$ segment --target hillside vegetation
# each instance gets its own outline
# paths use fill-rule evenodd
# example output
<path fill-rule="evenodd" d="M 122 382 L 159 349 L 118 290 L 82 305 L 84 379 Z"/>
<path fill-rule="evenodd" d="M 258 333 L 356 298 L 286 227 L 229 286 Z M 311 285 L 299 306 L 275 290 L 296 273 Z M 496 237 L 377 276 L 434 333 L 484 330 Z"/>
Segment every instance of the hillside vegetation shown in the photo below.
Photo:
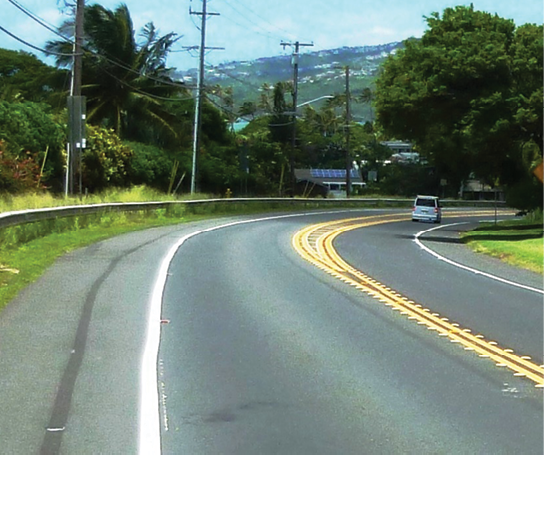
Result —
<path fill-rule="evenodd" d="M 403 48 L 403 42 L 393 42 L 387 44 L 372 46 L 349 47 L 313 52 L 308 47 L 301 51 L 299 61 L 299 104 L 322 96 L 343 94 L 345 90 L 345 75 L 342 69 L 345 65 L 350 65 L 350 89 L 354 99 L 352 105 L 353 119 L 360 122 L 373 121 L 374 117 L 370 100 L 361 101 L 360 96 L 364 95 L 364 89 L 372 89 L 380 68 L 385 58 Z M 206 82 L 209 87 L 218 86 L 223 90 L 231 88 L 234 107 L 249 101 L 258 102 L 264 87 L 271 87 L 278 82 L 290 82 L 293 78 L 293 71 L 291 54 L 262 58 L 252 61 L 235 61 L 206 67 Z M 195 84 L 198 72 L 194 69 L 180 75 L 186 83 Z M 319 108 L 320 104 L 316 102 L 315 106 Z"/>

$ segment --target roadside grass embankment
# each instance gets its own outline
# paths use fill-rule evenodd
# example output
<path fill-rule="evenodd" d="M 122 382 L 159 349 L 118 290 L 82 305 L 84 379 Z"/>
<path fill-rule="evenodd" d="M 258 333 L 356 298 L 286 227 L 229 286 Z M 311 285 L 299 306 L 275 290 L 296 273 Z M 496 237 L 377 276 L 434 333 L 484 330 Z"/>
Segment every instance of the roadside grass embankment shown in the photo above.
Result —
<path fill-rule="evenodd" d="M 24 288 L 37 280 L 57 258 L 71 251 L 126 232 L 182 223 L 215 217 L 300 209 L 308 206 L 251 203 L 247 204 L 234 203 L 228 204 L 219 202 L 210 204 L 200 204 L 189 207 L 182 203 L 163 208 L 144 211 L 124 212 L 115 212 L 49 219 L 42 221 L 0 228 L 0 311 Z M 171 196 L 141 186 L 125 190 L 112 189 L 103 194 L 77 198 L 58 198 L 45 192 L 16 196 L 0 196 L 0 212 L 21 211 L 72 205 L 160 201 L 164 202 L 174 200 Z M 193 195 L 184 197 L 176 197 L 177 201 L 210 199 L 204 195 Z"/>
<path fill-rule="evenodd" d="M 462 237 L 462 241 L 474 251 L 487 254 L 500 259 L 512 265 L 543 274 L 544 255 L 543 248 L 543 216 L 542 211 L 537 211 L 522 218 L 514 220 L 504 221 L 497 223 L 483 223 L 475 230 L 465 233 Z"/>
<path fill-rule="evenodd" d="M 217 202 L 188 205 L 181 203 L 166 208 L 129 212 L 111 212 L 53 219 L 7 227 L 0 230 L 0 311 L 25 287 L 38 279 L 57 258 L 71 251 L 126 232 L 229 215 L 243 215 L 279 211 L 292 211 L 311 208 L 309 204 L 298 204 Z M 465 235 L 467 243 L 476 251 L 494 252 L 497 256 L 514 264 L 542 273 L 542 212 L 539 220 L 533 217 L 514 222 L 515 230 L 500 230 L 493 224 L 487 232 L 484 227 Z M 102 194 L 79 198 L 58 198 L 49 194 L 39 193 L 16 196 L 0 196 L 0 212 L 32 210 L 53 207 L 88 204 L 165 201 L 173 201 L 171 196 L 141 186 L 125 190 L 114 189 Z M 208 196 L 175 197 L 177 201 L 205 199 L 210 197 Z M 505 240 L 497 237 L 498 232 L 512 236 Z M 330 208 L 338 206 L 331 200 Z M 377 207 L 391 205 L 376 203 Z M 538 225 L 532 229 L 524 225 Z"/>

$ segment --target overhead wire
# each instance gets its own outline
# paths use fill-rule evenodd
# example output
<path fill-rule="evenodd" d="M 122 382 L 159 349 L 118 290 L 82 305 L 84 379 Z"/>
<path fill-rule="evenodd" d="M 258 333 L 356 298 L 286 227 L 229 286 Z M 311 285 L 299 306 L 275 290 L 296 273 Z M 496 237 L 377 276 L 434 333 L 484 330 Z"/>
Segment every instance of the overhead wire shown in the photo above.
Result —
<path fill-rule="evenodd" d="M 84 48 L 85 53 L 104 60 L 113 65 L 163 85 L 189 89 L 194 88 L 183 83 L 172 82 L 149 75 L 136 70 L 133 68 L 103 54 Z M 8 0 L 8 2 L 21 11 L 27 16 L 61 38 L 72 44 L 73 40 L 60 33 L 50 25 L 31 12 L 30 10 L 15 0 Z M 69 57 L 75 55 L 72 53 L 67 53 L 48 51 L 29 43 L 0 26 L 0 29 L 16 40 L 29 47 L 48 55 Z M 133 86 L 109 72 L 103 70 L 108 75 L 138 93 L 151 97 L 168 101 L 181 101 L 193 98 L 166 98 L 147 93 Z M 257 91 L 261 91 L 261 88 L 222 69 L 207 63 L 208 67 L 213 68 L 222 74 L 232 79 L 238 83 L 243 84 Z M 233 10 L 245 18 L 245 15 L 225 0 Z M 274 35 L 270 32 L 266 35 L 256 31 L 257 34 L 263 35 L 269 39 Z M 249 8 L 243 7 L 263 20 L 259 15 Z M 246 27 L 241 24 L 231 19 L 228 20 L 242 27 Z M 247 18 L 246 19 L 254 29 L 255 24 Z M 179 50 L 170 50 L 170 52 L 175 52 Z M 265 29 L 261 25 L 260 29 Z"/>
<path fill-rule="evenodd" d="M 8 35 L 19 42 L 33 49 L 41 52 L 45 54 L 49 54 L 59 56 L 73 56 L 73 53 L 49 52 L 24 40 L 6 29 L 0 25 L 0 31 L 2 31 Z"/>
<path fill-rule="evenodd" d="M 261 25 L 254 22 L 238 9 L 231 4 L 229 0 L 224 0 L 225 4 L 242 16 L 252 25 L 251 30 L 257 25 L 268 34 L 272 38 L 284 39 L 286 36 L 293 37 L 293 36 L 283 29 L 276 26 L 261 16 L 255 11 L 246 5 L 240 6 L 245 10 L 251 13 L 256 17 L 263 21 L 270 27 L 280 32 L 281 33 L 277 34 L 266 29 Z"/>
<path fill-rule="evenodd" d="M 101 68 L 104 74 L 109 76 L 118 82 L 129 88 L 133 91 L 140 94 L 156 99 L 167 101 L 186 101 L 194 99 L 192 96 L 190 97 L 168 98 L 163 96 L 160 96 L 143 91 L 137 88 L 116 76 L 106 69 Z"/>
<path fill-rule="evenodd" d="M 251 12 L 252 13 L 257 17 L 264 21 L 272 27 L 277 29 L 278 30 L 283 33 L 286 33 L 288 37 L 289 33 L 284 30 L 283 28 L 279 28 L 279 27 L 272 24 L 267 20 L 255 11 L 253 10 L 248 6 L 244 5 L 244 8 Z M 239 2 L 239 0 L 234 0 L 235 2 Z M 293 37 L 293 35 L 289 35 L 292 37 Z"/>
<path fill-rule="evenodd" d="M 70 39 L 63 35 L 45 21 L 33 13 L 21 4 L 15 0 L 6 0 L 10 3 L 15 7 L 21 11 L 30 18 L 32 19 L 43 27 L 54 33 L 58 36 L 70 42 Z"/>
<path fill-rule="evenodd" d="M 154 77 L 136 70 L 129 66 L 107 56 L 84 47 L 83 51 L 88 54 L 103 59 L 116 66 L 160 84 L 182 88 L 191 88 L 182 83 L 177 83 Z M 6 0 L 21 11 L 27 16 L 44 27 L 44 28 L 60 37 L 67 42 L 73 44 L 74 41 L 56 30 L 52 26 L 45 22 L 33 13 L 27 8 L 15 0 Z M 48 51 L 34 45 L 24 40 L 0 26 L 0 30 L 4 32 L 16 40 L 29 47 L 47 55 L 51 55 L 61 57 L 73 57 L 74 53 L 67 53 Z M 132 87 L 137 91 L 136 87 Z"/>
<path fill-rule="evenodd" d="M 273 33 L 256 23 L 246 18 L 244 14 L 229 3 L 228 0 L 225 0 L 225 4 L 231 8 L 234 11 L 243 17 L 249 24 L 249 26 L 233 19 L 226 15 L 222 11 L 222 16 L 226 19 L 245 30 L 248 30 L 256 34 L 263 36 L 268 39 L 275 39 L 279 40 L 283 39 L 285 35 L 280 36 Z M 257 31 L 256 27 L 257 28 L 263 31 Z"/>
<path fill-rule="evenodd" d="M 256 90 L 260 91 L 261 87 L 260 87 L 249 82 L 243 79 L 239 78 L 232 74 L 219 67 L 212 65 L 208 63 L 205 63 L 207 67 L 212 68 L 217 71 L 226 76 L 238 82 Z"/>

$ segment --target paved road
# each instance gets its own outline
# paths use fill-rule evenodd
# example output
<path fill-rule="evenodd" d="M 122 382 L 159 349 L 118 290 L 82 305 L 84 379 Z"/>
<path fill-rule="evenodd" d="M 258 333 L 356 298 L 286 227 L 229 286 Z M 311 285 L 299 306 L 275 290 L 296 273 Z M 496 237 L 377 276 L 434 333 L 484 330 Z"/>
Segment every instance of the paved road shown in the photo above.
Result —
<path fill-rule="evenodd" d="M 162 402 L 162 452 L 169 454 L 463 454 L 542 453 L 542 393 L 531 384 L 413 324 L 384 306 L 297 258 L 291 246 L 291 235 L 307 221 L 291 218 L 213 233 L 187 242 L 172 264 L 165 294 L 163 314 L 170 322 L 164 327 L 160 350 Z M 350 232 L 340 237 L 336 248 L 349 262 L 390 286 L 449 317 L 502 342 L 523 353 L 542 356 L 542 295 L 484 279 L 440 262 L 419 249 L 411 239 L 422 226 L 403 221 Z"/>
<path fill-rule="evenodd" d="M 228 228 L 187 239 L 171 263 L 163 305 L 159 367 L 160 424 L 163 453 L 356 454 L 467 453 L 542 453 L 542 392 L 488 361 L 472 355 L 411 323 L 300 259 L 291 246 L 292 233 L 306 224 L 349 213 L 286 218 Z M 162 258 L 180 237 L 226 222 L 217 220 L 125 235 L 70 254 L 61 260 L 0 315 L 0 454 L 136 454 L 141 425 L 141 363 L 154 285 Z M 469 325 L 476 319 L 484 334 L 522 353 L 542 353 L 542 297 L 469 275 L 447 269 L 412 243 L 410 235 L 426 226 L 407 222 L 355 231 L 338 237 L 337 248 L 352 263 L 384 282 Z M 507 269 L 506 273 L 541 286 L 541 278 Z M 430 245 L 454 248 L 434 235 Z"/>

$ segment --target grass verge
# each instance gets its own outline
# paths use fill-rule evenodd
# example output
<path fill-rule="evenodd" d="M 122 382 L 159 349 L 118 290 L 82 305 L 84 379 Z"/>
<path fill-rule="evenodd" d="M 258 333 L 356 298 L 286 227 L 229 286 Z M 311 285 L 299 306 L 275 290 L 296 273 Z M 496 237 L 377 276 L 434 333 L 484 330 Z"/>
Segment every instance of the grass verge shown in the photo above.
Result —
<path fill-rule="evenodd" d="M 487 254 L 500 259 L 512 265 L 543 274 L 544 255 L 543 250 L 543 234 L 542 213 L 541 211 L 522 219 L 505 221 L 496 224 L 490 223 L 483 223 L 478 229 L 465 233 L 462 239 L 473 251 Z"/>
<path fill-rule="evenodd" d="M 0 311 L 24 288 L 38 279 L 57 258 L 71 251 L 126 232 L 193 221 L 201 219 L 231 215 L 253 214 L 273 211 L 300 210 L 305 206 L 269 204 L 212 203 L 189 208 L 183 205 L 144 212 L 133 212 L 89 215 L 78 217 L 59 218 L 0 229 Z M 162 195 L 144 188 L 138 188 L 130 190 L 114 190 L 104 195 L 87 198 L 83 200 L 75 199 L 59 200 L 46 194 L 35 194 L 19 197 L 4 197 L 0 202 L 0 211 L 15 211 L 85 203 L 92 204 L 116 202 L 139 202 L 172 200 L 171 196 Z"/>
<path fill-rule="evenodd" d="M 52 223 L 46 222 L 7 228 L 2 231 L 0 242 L 0 311 L 25 287 L 38 279 L 57 258 L 71 251 L 126 232 L 159 226 L 181 223 L 189 219 L 182 216 L 165 217 L 164 211 L 155 211 L 148 214 L 132 213 L 102 216 L 91 216 L 56 220 Z"/>

